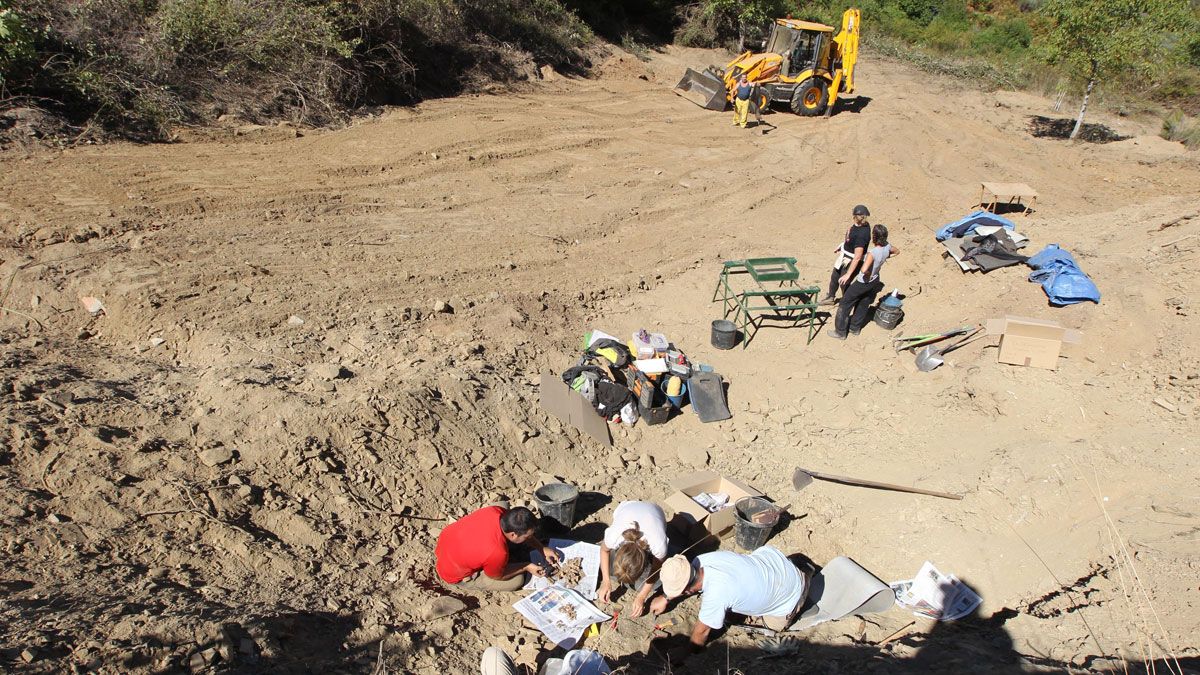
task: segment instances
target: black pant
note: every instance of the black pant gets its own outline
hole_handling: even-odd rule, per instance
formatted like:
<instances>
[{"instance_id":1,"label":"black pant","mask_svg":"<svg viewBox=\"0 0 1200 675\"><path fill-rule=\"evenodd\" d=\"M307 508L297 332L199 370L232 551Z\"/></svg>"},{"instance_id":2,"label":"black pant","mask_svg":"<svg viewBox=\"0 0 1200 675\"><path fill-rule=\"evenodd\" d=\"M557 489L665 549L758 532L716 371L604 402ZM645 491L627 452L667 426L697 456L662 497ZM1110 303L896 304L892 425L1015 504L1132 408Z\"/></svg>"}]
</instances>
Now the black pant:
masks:
<instances>
[{"instance_id":1,"label":"black pant","mask_svg":"<svg viewBox=\"0 0 1200 675\"><path fill-rule=\"evenodd\" d=\"M835 330L839 333L845 333L849 330L860 331L868 321L869 309L883 287L882 281L878 280L868 283L855 281L850 284L839 304L835 319Z\"/></svg>"},{"instance_id":2,"label":"black pant","mask_svg":"<svg viewBox=\"0 0 1200 675\"><path fill-rule=\"evenodd\" d=\"M842 269L834 268L832 271L828 288L827 297L835 297L840 286L839 281L842 275L849 271L851 280L858 274L858 269L862 264L861 259L859 264L852 268L848 262Z\"/></svg>"}]
</instances>

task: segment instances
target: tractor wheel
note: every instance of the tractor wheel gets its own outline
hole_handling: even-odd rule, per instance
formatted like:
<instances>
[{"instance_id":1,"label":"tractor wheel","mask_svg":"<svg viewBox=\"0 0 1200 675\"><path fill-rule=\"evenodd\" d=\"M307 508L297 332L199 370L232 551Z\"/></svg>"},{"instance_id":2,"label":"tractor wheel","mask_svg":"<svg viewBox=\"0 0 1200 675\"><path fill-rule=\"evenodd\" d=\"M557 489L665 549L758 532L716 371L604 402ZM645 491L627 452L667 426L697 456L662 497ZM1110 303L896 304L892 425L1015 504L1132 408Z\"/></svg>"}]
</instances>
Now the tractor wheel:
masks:
<instances>
[{"instance_id":1,"label":"tractor wheel","mask_svg":"<svg viewBox=\"0 0 1200 675\"><path fill-rule=\"evenodd\" d=\"M820 78L809 78L798 85L794 91L790 104L792 111L800 116L819 116L823 114L827 106L828 88L828 83Z\"/></svg>"}]
</instances>

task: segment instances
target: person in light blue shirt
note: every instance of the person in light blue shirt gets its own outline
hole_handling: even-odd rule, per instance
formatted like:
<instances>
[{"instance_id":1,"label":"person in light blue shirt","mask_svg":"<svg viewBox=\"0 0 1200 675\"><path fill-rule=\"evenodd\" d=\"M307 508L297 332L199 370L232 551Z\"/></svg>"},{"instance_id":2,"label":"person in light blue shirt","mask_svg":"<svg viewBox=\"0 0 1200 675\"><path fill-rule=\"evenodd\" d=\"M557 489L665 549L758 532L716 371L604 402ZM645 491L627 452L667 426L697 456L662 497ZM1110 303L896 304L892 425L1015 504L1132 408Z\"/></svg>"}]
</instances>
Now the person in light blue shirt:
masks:
<instances>
[{"instance_id":1,"label":"person in light blue shirt","mask_svg":"<svg viewBox=\"0 0 1200 675\"><path fill-rule=\"evenodd\" d=\"M725 626L727 613L732 612L750 617L770 630L781 631L791 625L807 598L808 582L804 574L780 551L770 546L763 546L747 555L726 551L703 554L690 563L682 555L673 556L663 563L660 573L664 595L651 604L651 611L659 615L667 609L668 599L701 593L701 603L698 619L691 633L691 644L695 650L703 648L712 630L720 630Z\"/></svg>"}]
</instances>

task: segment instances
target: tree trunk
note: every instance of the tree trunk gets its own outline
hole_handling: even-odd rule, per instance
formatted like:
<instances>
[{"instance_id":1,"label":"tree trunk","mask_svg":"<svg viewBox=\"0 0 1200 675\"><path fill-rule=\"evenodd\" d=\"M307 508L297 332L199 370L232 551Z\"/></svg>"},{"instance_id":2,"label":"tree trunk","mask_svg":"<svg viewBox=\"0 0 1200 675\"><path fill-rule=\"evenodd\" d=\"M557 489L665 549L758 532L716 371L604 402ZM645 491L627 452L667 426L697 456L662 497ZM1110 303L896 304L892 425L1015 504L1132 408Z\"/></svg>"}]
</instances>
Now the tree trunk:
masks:
<instances>
[{"instance_id":1,"label":"tree trunk","mask_svg":"<svg viewBox=\"0 0 1200 675\"><path fill-rule=\"evenodd\" d=\"M737 23L738 27L738 39L737 52L740 54L745 51L745 30L744 25L741 19L738 19Z\"/></svg>"},{"instance_id":2,"label":"tree trunk","mask_svg":"<svg viewBox=\"0 0 1200 675\"><path fill-rule=\"evenodd\" d=\"M1068 139L1074 140L1081 130L1084 117L1089 101L1089 99L1095 85L1097 73L1097 63L1093 61L1087 85L1079 113L1076 122Z\"/></svg>"}]
</instances>

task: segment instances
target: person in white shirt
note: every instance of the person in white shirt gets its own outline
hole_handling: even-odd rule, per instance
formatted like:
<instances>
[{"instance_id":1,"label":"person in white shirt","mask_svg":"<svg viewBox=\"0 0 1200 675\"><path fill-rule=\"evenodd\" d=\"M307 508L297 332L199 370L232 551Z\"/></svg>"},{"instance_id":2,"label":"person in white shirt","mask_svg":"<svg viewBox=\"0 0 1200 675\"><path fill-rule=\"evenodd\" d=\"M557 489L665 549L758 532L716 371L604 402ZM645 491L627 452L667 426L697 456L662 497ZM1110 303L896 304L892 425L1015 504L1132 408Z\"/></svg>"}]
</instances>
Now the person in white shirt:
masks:
<instances>
[{"instance_id":1,"label":"person in white shirt","mask_svg":"<svg viewBox=\"0 0 1200 675\"><path fill-rule=\"evenodd\" d=\"M651 611L658 615L666 610L670 599L700 593L702 597L698 619L692 630L690 640L693 651L703 648L711 631L722 629L726 623L726 614L730 612L756 618L767 628L776 631L783 631L792 623L802 607L807 596L808 579L780 550L764 545L747 555L724 551L702 554L690 563L681 555L673 556L663 563L660 573L664 597L656 599L651 606Z\"/></svg>"},{"instance_id":2,"label":"person in white shirt","mask_svg":"<svg viewBox=\"0 0 1200 675\"><path fill-rule=\"evenodd\" d=\"M655 574L667 556L666 518L661 508L652 502L627 501L619 504L613 513L613 522L605 531L601 546L600 561L601 583L598 595L603 602L609 602L613 588L613 577L619 583L638 589L628 611L630 617L640 617L645 611L645 606L656 586Z\"/></svg>"}]
</instances>

